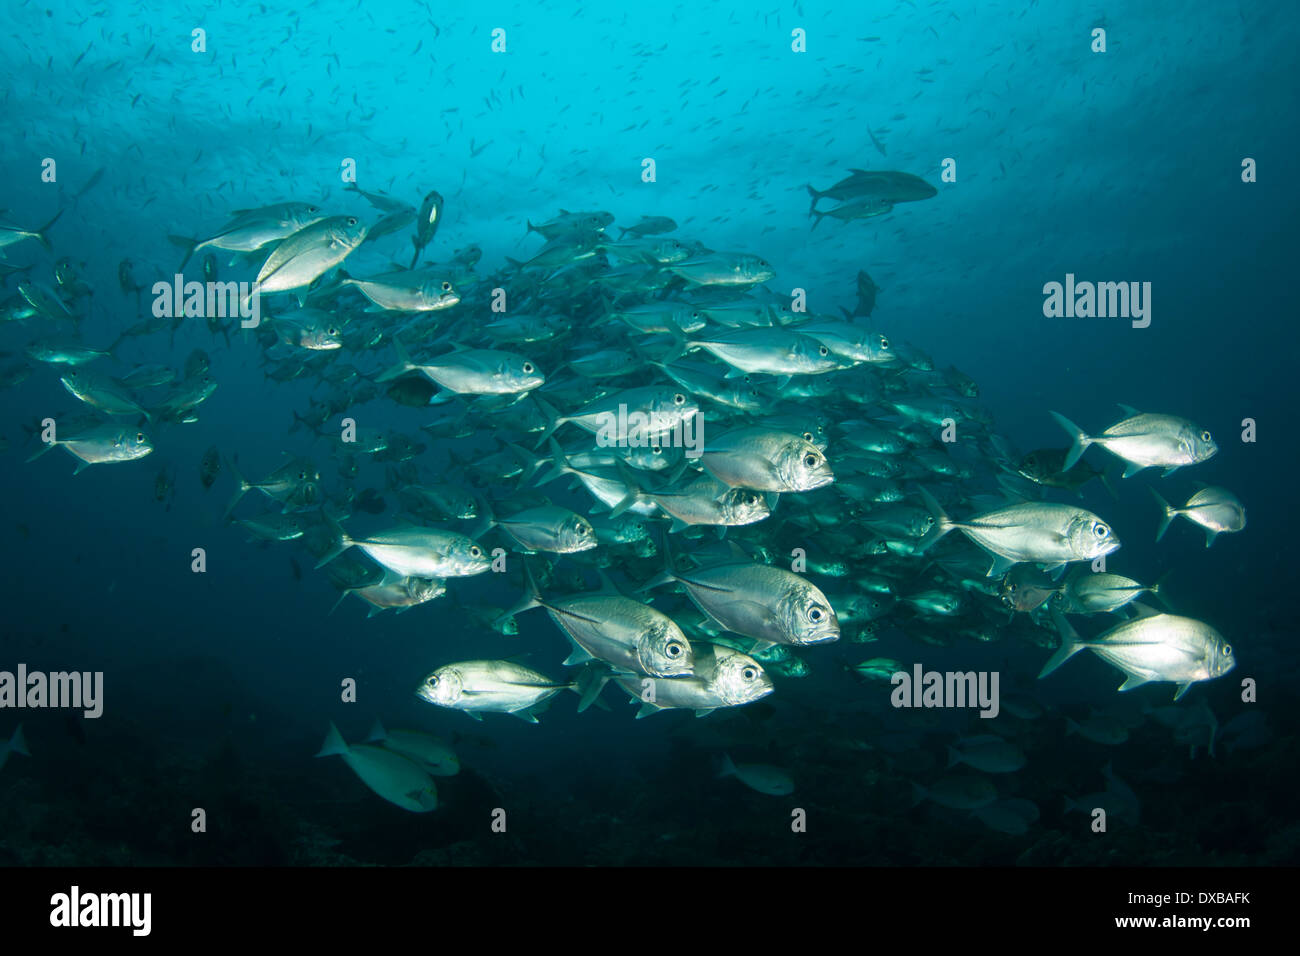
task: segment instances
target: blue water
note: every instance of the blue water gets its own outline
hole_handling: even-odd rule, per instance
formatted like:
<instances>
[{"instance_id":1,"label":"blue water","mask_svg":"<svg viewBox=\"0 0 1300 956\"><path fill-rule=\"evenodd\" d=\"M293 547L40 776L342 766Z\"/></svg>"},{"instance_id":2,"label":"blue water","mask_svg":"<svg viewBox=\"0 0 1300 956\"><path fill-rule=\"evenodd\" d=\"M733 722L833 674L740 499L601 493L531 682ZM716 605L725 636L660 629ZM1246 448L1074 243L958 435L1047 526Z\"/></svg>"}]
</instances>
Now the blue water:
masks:
<instances>
[{"instance_id":1,"label":"blue water","mask_svg":"<svg viewBox=\"0 0 1300 956\"><path fill-rule=\"evenodd\" d=\"M671 862L1068 863L1100 860L1083 823L1060 813L1061 796L1098 789L1108 759L1143 798L1143 827L1106 844L1121 863L1294 861L1295 839L1268 842L1286 820L1295 777L1292 583L1294 306L1297 10L1285 4L1154 2L1107 4L952 3L727 5L315 3L290 11L250 5L9 3L0 14L3 218L34 227L61 211L48 254L31 241L6 252L51 286L53 260L69 256L94 292L81 337L105 345L143 315L117 285L118 262L129 256L139 282L170 281L180 256L167 234L206 236L237 209L296 199L373 221L377 212L344 188L340 164L355 159L358 185L413 203L435 188L447 202L428 260L478 243L482 277L540 248L524 227L569 210L607 209L622 226L648 214L675 218L678 237L762 256L777 269L771 291L807 290L810 312L852 308L859 268L880 284L875 324L974 378L998 432L1022 450L1066 443L1049 409L1097 430L1117 417L1116 402L1185 416L1214 432L1220 454L1163 482L1173 496L1191 493L1193 479L1230 487L1248 507L1249 527L1205 549L1200 531L1180 519L1157 546L1152 471L1123 484L1118 503L1094 484L1084 499L1124 540L1112 568L1149 582L1166 572L1178 612L1212 622L1236 647L1237 671L1198 689L1224 724L1250 706L1266 712L1273 734L1261 748L1193 757L1153 722L1117 749L1066 741L1059 710L1112 704L1120 675L1087 655L1036 689L1031 681L1046 652L1020 644L932 648L895 631L886 642L808 651L811 678L782 681L738 741L746 760L782 765L799 783L794 797L770 798L712 778L717 747L682 713L638 721L612 689L608 714L558 702L537 726L434 710L411 694L422 675L450 660L528 653L531 666L558 674L566 642L541 612L521 617L518 639L475 629L445 601L369 619L353 598L327 615L338 594L296 545L257 546L221 516L233 488L228 468L209 492L198 483L198 460L211 444L259 478L290 452L314 456L327 483L341 484L327 446L288 426L326 386L268 380L256 341L213 337L200 319L119 347L120 363L180 365L193 348L207 350L219 388L192 424L167 427L148 459L72 474L74 461L59 449L30 464L25 424L75 407L48 366L2 394L5 605L0 667L105 672L105 717L70 727L62 714L23 715L33 758L12 757L0 776L5 862ZM839 669L839 653L966 667L1010 666L1051 710L1022 741L1030 760L1007 790L1036 800L1044 816L1025 836L995 833L948 809L907 807L913 774L826 741L872 734L852 716L870 693ZM358 740L374 718L459 740L464 774L441 782L442 809L418 818L378 800L336 760L311 760L330 719ZM805 183L824 189L853 168L907 170L940 191L876 220L811 224ZM1124 319L1043 317L1043 285L1066 277L1152 283L1152 325L1136 330ZM202 849L158 833L157 817L207 805L256 837L225 836ZM417 434L427 414L380 399L355 411L360 425ZM410 258L406 231L356 252L345 268L361 276ZM451 583L464 600L513 604L520 584L488 577ZM822 825L791 843L789 807L807 806ZM0 347L20 360L31 329L0 326ZM509 845L487 832L493 806L515 812ZM170 508L152 496L159 468L176 475ZM419 460L427 479L446 466L436 448ZM471 328L490 316L462 305L454 320ZM1153 707L1170 703L1168 684L1141 690ZM1259 704L1241 703L1241 679L1259 681ZM207 573L191 573L191 549L206 549ZM221 256L222 279L254 277ZM344 679L358 681L358 703L339 701ZM926 744L940 759L956 725ZM1244 418L1258 422L1258 442L1240 441ZM1106 28L1107 52L1090 50L1095 26ZM1241 181L1244 158L1257 161L1258 182ZM791 51L793 29L806 31L807 52ZM191 51L193 29L206 30L206 52ZM55 183L40 179L45 157L57 162ZM505 53L492 52L493 29L505 29ZM655 160L656 182L642 182L643 159ZM1162 779L1138 779L1157 760ZM0 710L0 736L17 721Z\"/></svg>"}]
</instances>

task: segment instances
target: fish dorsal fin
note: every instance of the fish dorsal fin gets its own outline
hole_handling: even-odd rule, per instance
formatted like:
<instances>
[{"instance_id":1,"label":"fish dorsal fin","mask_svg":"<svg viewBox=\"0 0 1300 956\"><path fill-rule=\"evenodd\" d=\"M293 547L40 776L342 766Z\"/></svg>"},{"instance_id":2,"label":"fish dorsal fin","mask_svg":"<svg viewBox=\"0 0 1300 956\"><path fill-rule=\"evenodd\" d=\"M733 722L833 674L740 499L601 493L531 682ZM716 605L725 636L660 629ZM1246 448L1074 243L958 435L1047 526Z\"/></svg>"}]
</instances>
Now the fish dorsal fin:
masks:
<instances>
[{"instance_id":1,"label":"fish dorsal fin","mask_svg":"<svg viewBox=\"0 0 1300 956\"><path fill-rule=\"evenodd\" d=\"M1161 612L1147 605L1135 600L1131 602L1127 605L1135 611L1134 619L1158 616Z\"/></svg>"},{"instance_id":2,"label":"fish dorsal fin","mask_svg":"<svg viewBox=\"0 0 1300 956\"><path fill-rule=\"evenodd\" d=\"M1140 411L1132 406L1122 403L1117 403L1118 407L1122 410L1125 415L1131 417L1142 413Z\"/></svg>"}]
</instances>

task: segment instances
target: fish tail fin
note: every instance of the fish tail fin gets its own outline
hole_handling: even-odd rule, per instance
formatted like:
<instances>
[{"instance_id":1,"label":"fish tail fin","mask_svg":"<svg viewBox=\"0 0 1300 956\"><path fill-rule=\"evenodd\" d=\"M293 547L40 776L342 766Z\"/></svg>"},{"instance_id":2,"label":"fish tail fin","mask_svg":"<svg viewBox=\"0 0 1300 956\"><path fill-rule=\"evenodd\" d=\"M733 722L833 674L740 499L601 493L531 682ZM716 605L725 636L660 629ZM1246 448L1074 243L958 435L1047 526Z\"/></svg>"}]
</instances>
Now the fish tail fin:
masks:
<instances>
[{"instance_id":1,"label":"fish tail fin","mask_svg":"<svg viewBox=\"0 0 1300 956\"><path fill-rule=\"evenodd\" d=\"M183 269L193 255L198 244L198 240L191 238L169 234L167 237L171 243L180 247L185 251L184 257L177 269Z\"/></svg>"},{"instance_id":2,"label":"fish tail fin","mask_svg":"<svg viewBox=\"0 0 1300 956\"><path fill-rule=\"evenodd\" d=\"M806 189L810 195L811 201L809 217L812 217L816 211L816 204L823 194L818 192L809 184L805 184Z\"/></svg>"},{"instance_id":3,"label":"fish tail fin","mask_svg":"<svg viewBox=\"0 0 1300 956\"><path fill-rule=\"evenodd\" d=\"M236 491L226 508L223 519L228 521L236 506L251 487L232 459L226 459L226 466L236 481Z\"/></svg>"},{"instance_id":4,"label":"fish tail fin","mask_svg":"<svg viewBox=\"0 0 1300 956\"><path fill-rule=\"evenodd\" d=\"M48 238L47 233L62 215L64 210L60 209L52 219L35 231L35 238L47 251L51 251L51 245Z\"/></svg>"},{"instance_id":5,"label":"fish tail fin","mask_svg":"<svg viewBox=\"0 0 1300 956\"><path fill-rule=\"evenodd\" d=\"M535 487L540 487L566 475L572 472L563 449L552 436L548 441L550 456L547 460L552 463L552 468L535 483Z\"/></svg>"},{"instance_id":6,"label":"fish tail fin","mask_svg":"<svg viewBox=\"0 0 1300 956\"><path fill-rule=\"evenodd\" d=\"M1072 439L1073 444L1067 455L1064 465L1064 470L1068 471L1079 459L1087 448L1094 440L1067 418L1053 410L1050 414Z\"/></svg>"},{"instance_id":7,"label":"fish tail fin","mask_svg":"<svg viewBox=\"0 0 1300 956\"><path fill-rule=\"evenodd\" d=\"M1058 610L1053 610L1052 617L1056 624L1061 637L1061 646L1045 664L1038 676L1039 680L1050 674L1067 660L1086 646L1079 638L1078 634Z\"/></svg>"},{"instance_id":8,"label":"fish tail fin","mask_svg":"<svg viewBox=\"0 0 1300 956\"><path fill-rule=\"evenodd\" d=\"M663 537L663 547L660 549L664 559L664 571L633 591L635 593L642 593L678 579L674 565L668 536L666 533Z\"/></svg>"},{"instance_id":9,"label":"fish tail fin","mask_svg":"<svg viewBox=\"0 0 1300 956\"><path fill-rule=\"evenodd\" d=\"M1161 588L1167 584L1169 578L1172 573L1172 569L1168 569L1150 586L1150 592L1163 607L1167 610L1172 610L1167 598L1163 595Z\"/></svg>"},{"instance_id":10,"label":"fish tail fin","mask_svg":"<svg viewBox=\"0 0 1300 956\"><path fill-rule=\"evenodd\" d=\"M517 604L497 617L493 622L494 627L497 627L503 622L525 611L545 605L543 599L530 567L524 560L525 586L525 593Z\"/></svg>"},{"instance_id":11,"label":"fish tail fin","mask_svg":"<svg viewBox=\"0 0 1300 956\"><path fill-rule=\"evenodd\" d=\"M339 755L346 755L350 749L333 722L330 722L328 731L320 751L314 756L319 757Z\"/></svg>"},{"instance_id":12,"label":"fish tail fin","mask_svg":"<svg viewBox=\"0 0 1300 956\"><path fill-rule=\"evenodd\" d=\"M957 765L961 762L960 758L960 754L954 747L950 746L947 748L948 756L948 760L946 765L946 769L950 769Z\"/></svg>"},{"instance_id":13,"label":"fish tail fin","mask_svg":"<svg viewBox=\"0 0 1300 956\"><path fill-rule=\"evenodd\" d=\"M827 214L827 213L815 210L809 214L816 218L810 231L814 231Z\"/></svg>"},{"instance_id":14,"label":"fish tail fin","mask_svg":"<svg viewBox=\"0 0 1300 956\"><path fill-rule=\"evenodd\" d=\"M346 588L341 590L340 595L331 607L327 613L327 616L332 614L351 592L351 589Z\"/></svg>"},{"instance_id":15,"label":"fish tail fin","mask_svg":"<svg viewBox=\"0 0 1300 956\"><path fill-rule=\"evenodd\" d=\"M11 736L8 746L10 751L25 756L31 757L22 729L22 724L20 723Z\"/></svg>"},{"instance_id":16,"label":"fish tail fin","mask_svg":"<svg viewBox=\"0 0 1300 956\"><path fill-rule=\"evenodd\" d=\"M1158 542L1162 539L1177 512L1154 488L1150 488L1151 493L1162 510L1162 517L1157 531L1155 540Z\"/></svg>"},{"instance_id":17,"label":"fish tail fin","mask_svg":"<svg viewBox=\"0 0 1300 956\"><path fill-rule=\"evenodd\" d=\"M934 526L917 543L917 553L923 553L951 530L955 526L941 506L926 488L920 487L919 491L926 507L930 512L934 520Z\"/></svg>"},{"instance_id":18,"label":"fish tail fin","mask_svg":"<svg viewBox=\"0 0 1300 956\"><path fill-rule=\"evenodd\" d=\"M46 454L60 443L57 438L49 442L41 442L42 447L37 451L28 457L25 461L29 463Z\"/></svg>"},{"instance_id":19,"label":"fish tail fin","mask_svg":"<svg viewBox=\"0 0 1300 956\"><path fill-rule=\"evenodd\" d=\"M412 361L410 354L404 343L398 337L394 336L392 342L398 357L397 363L392 367L378 376L375 380L377 384L389 381L403 375L417 367Z\"/></svg>"},{"instance_id":20,"label":"fish tail fin","mask_svg":"<svg viewBox=\"0 0 1300 956\"><path fill-rule=\"evenodd\" d=\"M737 773L735 765L727 753L723 752L718 765L718 771L715 778L722 778L730 776L735 776Z\"/></svg>"},{"instance_id":21,"label":"fish tail fin","mask_svg":"<svg viewBox=\"0 0 1300 956\"><path fill-rule=\"evenodd\" d=\"M1119 496L1107 473L1104 469L1100 475L1101 482L1112 498L1117 502L1119 501Z\"/></svg>"},{"instance_id":22,"label":"fish tail fin","mask_svg":"<svg viewBox=\"0 0 1300 956\"><path fill-rule=\"evenodd\" d=\"M547 423L546 429L533 448L539 448L547 441L562 424L559 420L562 416L555 408L534 393L532 397L538 408L545 418Z\"/></svg>"},{"instance_id":23,"label":"fish tail fin","mask_svg":"<svg viewBox=\"0 0 1300 956\"><path fill-rule=\"evenodd\" d=\"M609 518L613 519L620 516L641 499L642 491L628 467L620 460L615 460L616 469L621 479L627 487L627 493L611 510Z\"/></svg>"},{"instance_id":24,"label":"fish tail fin","mask_svg":"<svg viewBox=\"0 0 1300 956\"><path fill-rule=\"evenodd\" d=\"M610 679L610 673L608 669L597 664L593 663L585 667L575 683L574 690L581 696L577 709L581 714L597 701L603 689Z\"/></svg>"},{"instance_id":25,"label":"fish tail fin","mask_svg":"<svg viewBox=\"0 0 1300 956\"><path fill-rule=\"evenodd\" d=\"M686 335L675 322L670 321L666 323L667 334L671 336L672 342L666 351L654 361L661 366L669 364L691 351L691 345Z\"/></svg>"},{"instance_id":26,"label":"fish tail fin","mask_svg":"<svg viewBox=\"0 0 1300 956\"><path fill-rule=\"evenodd\" d=\"M370 732L366 739L367 743L379 742L387 739L388 735L380 719L376 718L373 724Z\"/></svg>"},{"instance_id":27,"label":"fish tail fin","mask_svg":"<svg viewBox=\"0 0 1300 956\"><path fill-rule=\"evenodd\" d=\"M329 563L351 547L353 543L337 521L322 509L320 514L334 538L330 548L320 559L315 566L316 570Z\"/></svg>"}]
</instances>

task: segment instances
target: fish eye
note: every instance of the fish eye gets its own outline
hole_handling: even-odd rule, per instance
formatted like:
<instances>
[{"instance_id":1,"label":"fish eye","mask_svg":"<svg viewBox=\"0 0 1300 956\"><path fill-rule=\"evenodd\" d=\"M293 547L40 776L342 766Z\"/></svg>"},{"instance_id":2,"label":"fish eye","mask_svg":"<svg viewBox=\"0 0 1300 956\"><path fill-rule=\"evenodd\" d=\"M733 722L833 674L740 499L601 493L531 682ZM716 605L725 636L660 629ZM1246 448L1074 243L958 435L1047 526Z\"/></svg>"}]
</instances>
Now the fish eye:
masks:
<instances>
[{"instance_id":1,"label":"fish eye","mask_svg":"<svg viewBox=\"0 0 1300 956\"><path fill-rule=\"evenodd\" d=\"M819 347L819 354L824 357L829 355L829 349L823 345Z\"/></svg>"},{"instance_id":2,"label":"fish eye","mask_svg":"<svg viewBox=\"0 0 1300 956\"><path fill-rule=\"evenodd\" d=\"M819 460L817 456L809 454L804 457L804 465L809 468L813 468L817 465Z\"/></svg>"},{"instance_id":3,"label":"fish eye","mask_svg":"<svg viewBox=\"0 0 1300 956\"><path fill-rule=\"evenodd\" d=\"M145 436L143 432L138 432L136 436L136 442L142 442L145 440Z\"/></svg>"},{"instance_id":4,"label":"fish eye","mask_svg":"<svg viewBox=\"0 0 1300 956\"><path fill-rule=\"evenodd\" d=\"M357 226L358 220L354 217L348 217L347 221L347 225L350 227Z\"/></svg>"},{"instance_id":5,"label":"fish eye","mask_svg":"<svg viewBox=\"0 0 1300 956\"><path fill-rule=\"evenodd\" d=\"M822 619L823 615L820 608L815 607L810 609L809 614L809 619L815 623L818 622Z\"/></svg>"},{"instance_id":6,"label":"fish eye","mask_svg":"<svg viewBox=\"0 0 1300 956\"><path fill-rule=\"evenodd\" d=\"M1204 430L1201 434L1201 440L1208 443L1212 440L1210 432Z\"/></svg>"},{"instance_id":7,"label":"fish eye","mask_svg":"<svg viewBox=\"0 0 1300 956\"><path fill-rule=\"evenodd\" d=\"M879 347L883 350L887 350L890 348L889 339L882 337L879 343Z\"/></svg>"},{"instance_id":8,"label":"fish eye","mask_svg":"<svg viewBox=\"0 0 1300 956\"><path fill-rule=\"evenodd\" d=\"M308 476L305 471L300 471L299 476L299 480L306 480Z\"/></svg>"},{"instance_id":9,"label":"fish eye","mask_svg":"<svg viewBox=\"0 0 1300 956\"><path fill-rule=\"evenodd\" d=\"M451 291L452 287L451 283L448 281L444 281L441 286L443 292Z\"/></svg>"},{"instance_id":10,"label":"fish eye","mask_svg":"<svg viewBox=\"0 0 1300 956\"><path fill-rule=\"evenodd\" d=\"M1109 533L1109 529L1104 524L1098 523L1094 525L1094 532L1098 538L1105 538Z\"/></svg>"},{"instance_id":11,"label":"fish eye","mask_svg":"<svg viewBox=\"0 0 1300 956\"><path fill-rule=\"evenodd\" d=\"M436 676L430 676L426 682L429 687L436 687L440 679Z\"/></svg>"},{"instance_id":12,"label":"fish eye","mask_svg":"<svg viewBox=\"0 0 1300 956\"><path fill-rule=\"evenodd\" d=\"M1231 645L1224 644L1223 649L1223 654L1226 656L1230 656L1232 653L1232 649Z\"/></svg>"},{"instance_id":13,"label":"fish eye","mask_svg":"<svg viewBox=\"0 0 1300 956\"><path fill-rule=\"evenodd\" d=\"M471 557L477 558L482 554L481 549L477 546L472 546L469 550Z\"/></svg>"},{"instance_id":14,"label":"fish eye","mask_svg":"<svg viewBox=\"0 0 1300 956\"><path fill-rule=\"evenodd\" d=\"M319 211L319 207L312 206L308 206L306 210L310 213L314 213Z\"/></svg>"},{"instance_id":15,"label":"fish eye","mask_svg":"<svg viewBox=\"0 0 1300 956\"><path fill-rule=\"evenodd\" d=\"M329 335L334 336L338 335L339 333L338 329L332 327L327 330Z\"/></svg>"},{"instance_id":16,"label":"fish eye","mask_svg":"<svg viewBox=\"0 0 1300 956\"><path fill-rule=\"evenodd\" d=\"M652 455L662 455L662 448L659 446L654 446L652 449Z\"/></svg>"},{"instance_id":17,"label":"fish eye","mask_svg":"<svg viewBox=\"0 0 1300 956\"><path fill-rule=\"evenodd\" d=\"M812 432L805 431L801 436L805 441L812 442L815 436Z\"/></svg>"},{"instance_id":18,"label":"fish eye","mask_svg":"<svg viewBox=\"0 0 1300 956\"><path fill-rule=\"evenodd\" d=\"M686 401L686 397L680 393L676 393L673 397L673 401L675 405L683 405Z\"/></svg>"},{"instance_id":19,"label":"fish eye","mask_svg":"<svg viewBox=\"0 0 1300 956\"><path fill-rule=\"evenodd\" d=\"M534 370L534 366L529 362L525 362L522 366L522 370L526 373L532 373Z\"/></svg>"},{"instance_id":20,"label":"fish eye","mask_svg":"<svg viewBox=\"0 0 1300 956\"><path fill-rule=\"evenodd\" d=\"M756 669L752 667L746 667L741 671L742 677L745 681L752 681L756 679L757 675Z\"/></svg>"},{"instance_id":21,"label":"fish eye","mask_svg":"<svg viewBox=\"0 0 1300 956\"><path fill-rule=\"evenodd\" d=\"M680 644L676 642L673 642L666 646L666 652L669 657L678 657L682 655L683 650Z\"/></svg>"}]
</instances>

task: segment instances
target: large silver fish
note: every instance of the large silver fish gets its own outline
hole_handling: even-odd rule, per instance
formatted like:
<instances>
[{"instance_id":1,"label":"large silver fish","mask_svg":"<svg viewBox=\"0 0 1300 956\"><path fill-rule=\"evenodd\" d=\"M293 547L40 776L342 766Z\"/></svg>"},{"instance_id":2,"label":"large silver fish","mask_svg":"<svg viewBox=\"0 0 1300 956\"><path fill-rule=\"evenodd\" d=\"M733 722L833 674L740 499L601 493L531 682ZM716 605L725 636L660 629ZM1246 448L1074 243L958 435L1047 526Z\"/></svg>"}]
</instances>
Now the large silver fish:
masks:
<instances>
[{"instance_id":1,"label":"large silver fish","mask_svg":"<svg viewBox=\"0 0 1300 956\"><path fill-rule=\"evenodd\" d=\"M1045 664L1038 677L1045 677L1079 651L1088 649L1126 674L1126 679L1118 690L1126 691L1149 682L1173 682L1179 685L1174 700L1180 699L1195 682L1213 679L1231 671L1236 666L1232 648L1215 629L1198 620L1167 614L1145 613L1110 629L1092 640L1083 640L1059 614L1054 617L1062 637L1061 647Z\"/></svg>"},{"instance_id":2,"label":"large silver fish","mask_svg":"<svg viewBox=\"0 0 1300 956\"><path fill-rule=\"evenodd\" d=\"M1181 417L1161 414L1141 413L1128 406L1122 406L1129 415L1095 436L1090 436L1067 418L1055 412L1050 413L1075 442L1065 460L1065 470L1070 470L1089 446L1097 444L1127 463L1122 477L1128 477L1148 467L1163 467L1166 478L1180 467L1206 461L1219 451L1210 432Z\"/></svg>"}]
</instances>

